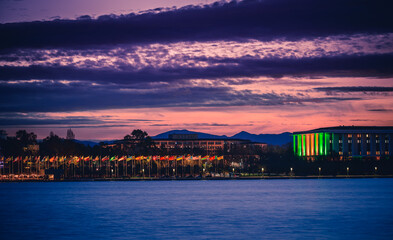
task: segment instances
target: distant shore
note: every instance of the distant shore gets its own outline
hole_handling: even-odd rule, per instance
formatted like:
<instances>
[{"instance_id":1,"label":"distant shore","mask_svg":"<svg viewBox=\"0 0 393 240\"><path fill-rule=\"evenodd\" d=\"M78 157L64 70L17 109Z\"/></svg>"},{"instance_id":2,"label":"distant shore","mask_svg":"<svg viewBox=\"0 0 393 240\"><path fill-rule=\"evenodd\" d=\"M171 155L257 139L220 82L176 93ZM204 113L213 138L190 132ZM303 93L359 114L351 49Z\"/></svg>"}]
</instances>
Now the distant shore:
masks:
<instances>
[{"instance_id":1,"label":"distant shore","mask_svg":"<svg viewBox=\"0 0 393 240\"><path fill-rule=\"evenodd\" d=\"M106 181L174 181L178 180L182 181L199 180L267 180L290 179L345 179L352 178L350 179L363 178L393 178L393 175L332 175L317 176L314 175L310 176L253 176L231 177L189 177L183 178L179 177L167 178L158 178L150 177L141 178L143 177L125 178L70 178L57 180L49 179L0 179L0 182L75 182Z\"/></svg>"}]
</instances>

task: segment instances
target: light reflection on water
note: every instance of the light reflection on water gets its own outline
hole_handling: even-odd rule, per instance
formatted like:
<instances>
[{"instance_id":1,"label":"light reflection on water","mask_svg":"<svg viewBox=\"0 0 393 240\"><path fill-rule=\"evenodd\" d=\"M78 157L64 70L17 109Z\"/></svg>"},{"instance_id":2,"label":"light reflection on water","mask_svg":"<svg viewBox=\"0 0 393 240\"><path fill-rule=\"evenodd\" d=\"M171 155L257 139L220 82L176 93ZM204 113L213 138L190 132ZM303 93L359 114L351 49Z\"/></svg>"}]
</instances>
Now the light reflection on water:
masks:
<instances>
[{"instance_id":1,"label":"light reflection on water","mask_svg":"<svg viewBox=\"0 0 393 240\"><path fill-rule=\"evenodd\" d=\"M393 179L330 179L292 180L179 181L109 182L6 183L0 183L0 239L7 239L155 239L258 239L262 238L275 239L345 239L393 239Z\"/></svg>"}]
</instances>

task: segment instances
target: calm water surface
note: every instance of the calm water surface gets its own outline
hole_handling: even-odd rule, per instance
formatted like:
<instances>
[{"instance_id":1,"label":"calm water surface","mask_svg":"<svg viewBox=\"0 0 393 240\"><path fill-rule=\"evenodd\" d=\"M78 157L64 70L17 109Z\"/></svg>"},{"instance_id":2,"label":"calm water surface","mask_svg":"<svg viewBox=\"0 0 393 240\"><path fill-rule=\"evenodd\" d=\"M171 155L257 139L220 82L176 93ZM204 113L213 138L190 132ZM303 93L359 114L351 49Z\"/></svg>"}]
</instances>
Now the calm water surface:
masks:
<instances>
[{"instance_id":1,"label":"calm water surface","mask_svg":"<svg viewBox=\"0 0 393 240\"><path fill-rule=\"evenodd\" d=\"M0 183L0 239L393 239L393 179L315 179L311 180L255 180L233 181L173 181L119 182L84 182Z\"/></svg>"}]
</instances>

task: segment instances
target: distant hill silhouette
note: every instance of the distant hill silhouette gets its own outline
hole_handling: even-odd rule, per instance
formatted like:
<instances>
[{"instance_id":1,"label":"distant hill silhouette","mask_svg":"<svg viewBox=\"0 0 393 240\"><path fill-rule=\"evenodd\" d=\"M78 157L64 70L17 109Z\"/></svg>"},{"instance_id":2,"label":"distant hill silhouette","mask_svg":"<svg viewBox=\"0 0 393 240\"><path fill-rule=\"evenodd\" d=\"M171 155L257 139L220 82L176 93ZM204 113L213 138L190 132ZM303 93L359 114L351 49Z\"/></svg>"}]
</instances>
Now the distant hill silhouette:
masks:
<instances>
[{"instance_id":1,"label":"distant hill silhouette","mask_svg":"<svg viewBox=\"0 0 393 240\"><path fill-rule=\"evenodd\" d=\"M230 137L223 135L215 135L204 133L185 130L173 130L171 131L165 132L152 137L153 139L168 138L170 134L197 134L198 138L213 139L211 138L222 139L240 139L249 140L253 142L266 143L274 145L282 145L292 141L291 133L286 132L279 134L253 134L243 131L236 134Z\"/></svg>"},{"instance_id":2,"label":"distant hill silhouette","mask_svg":"<svg viewBox=\"0 0 393 240\"><path fill-rule=\"evenodd\" d=\"M245 131L242 131L232 136L231 138L244 139L249 140L253 142L257 142L266 143L274 145L282 145L288 143L292 141L292 137L291 133L287 132L286 132L279 134L262 134L256 135L258 134L252 134Z\"/></svg>"},{"instance_id":3,"label":"distant hill silhouette","mask_svg":"<svg viewBox=\"0 0 393 240\"><path fill-rule=\"evenodd\" d=\"M152 137L154 139L168 139L170 134L197 134L199 139L240 139L249 140L253 142L264 143L275 145L282 145L291 142L292 138L291 133L286 132L279 134L252 134L245 131L240 132L230 137L223 135L216 135L199 132L190 131L185 129L181 130L173 130L162 133ZM99 144L100 140L74 140L87 146L91 146L92 147ZM108 144L112 143L116 140L102 141Z\"/></svg>"},{"instance_id":4,"label":"distant hill silhouette","mask_svg":"<svg viewBox=\"0 0 393 240\"><path fill-rule=\"evenodd\" d=\"M96 140L76 140L76 139L73 141L86 145L84 146L88 146L93 147L97 145L101 142L103 142L109 144L114 142L115 140L104 141Z\"/></svg>"}]
</instances>

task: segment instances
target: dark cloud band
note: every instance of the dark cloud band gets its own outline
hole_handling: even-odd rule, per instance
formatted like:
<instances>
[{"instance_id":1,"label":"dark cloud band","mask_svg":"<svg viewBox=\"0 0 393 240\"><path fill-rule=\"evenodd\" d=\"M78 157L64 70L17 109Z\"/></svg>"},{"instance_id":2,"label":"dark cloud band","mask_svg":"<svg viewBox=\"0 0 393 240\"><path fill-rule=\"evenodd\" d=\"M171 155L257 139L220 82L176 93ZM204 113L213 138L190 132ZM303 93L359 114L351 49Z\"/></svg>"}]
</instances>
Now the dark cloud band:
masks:
<instances>
[{"instance_id":1,"label":"dark cloud band","mask_svg":"<svg viewBox=\"0 0 393 240\"><path fill-rule=\"evenodd\" d=\"M327 97L319 97L299 96L274 92L266 93L257 93L250 90L235 90L229 87L174 87L162 88L145 92L136 91L131 89L124 91L115 87L99 86L92 86L89 88L83 88L77 85L65 85L59 88L57 84L42 82L38 83L6 84L0 89L0 100L3 104L0 107L0 112L57 112L130 108L145 108L178 107L182 108L193 107L217 107L240 106L265 106L288 105L300 105L306 103L316 103L355 100L359 100L359 98Z\"/></svg>"},{"instance_id":2,"label":"dark cloud band","mask_svg":"<svg viewBox=\"0 0 393 240\"><path fill-rule=\"evenodd\" d=\"M318 91L331 92L342 92L346 93L353 92L393 92L393 87L386 87L368 86L352 86L348 87L325 87L313 88ZM373 110L376 111L378 110Z\"/></svg>"},{"instance_id":3,"label":"dark cloud band","mask_svg":"<svg viewBox=\"0 0 393 240\"><path fill-rule=\"evenodd\" d=\"M130 71L83 69L72 67L52 67L40 66L18 67L0 67L0 80L28 80L33 79L56 80L69 80L88 81L106 84L112 83L121 84L133 84L151 82L172 82L181 81L187 79L198 79L232 77L243 77L266 76L272 77L293 76L332 76L355 77L391 77L393 74L393 54L382 54L380 55L350 56L345 56L314 58L259 59L249 58L225 59L203 59L211 63L212 66L202 68L198 67L186 67L162 68L158 69L152 68L145 68L140 70ZM213 66L216 62L219 66Z\"/></svg>"},{"instance_id":4,"label":"dark cloud band","mask_svg":"<svg viewBox=\"0 0 393 240\"><path fill-rule=\"evenodd\" d=\"M17 48L52 48L67 47L72 48L99 45L111 45L127 43L138 44L165 42L250 39L249 38L265 40L284 38L291 40L343 34L364 33L380 33L393 32L393 17L391 13L392 3L384 0L326 0L322 1L308 0L246 0L241 2L218 3L203 7L189 7L157 13L150 12L138 15L132 14L121 16L108 15L93 19L86 17L75 20L61 20L5 24L0 25L0 49L4 51Z\"/></svg>"}]
</instances>

